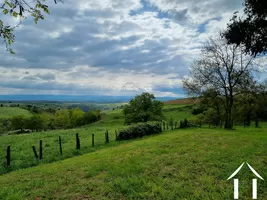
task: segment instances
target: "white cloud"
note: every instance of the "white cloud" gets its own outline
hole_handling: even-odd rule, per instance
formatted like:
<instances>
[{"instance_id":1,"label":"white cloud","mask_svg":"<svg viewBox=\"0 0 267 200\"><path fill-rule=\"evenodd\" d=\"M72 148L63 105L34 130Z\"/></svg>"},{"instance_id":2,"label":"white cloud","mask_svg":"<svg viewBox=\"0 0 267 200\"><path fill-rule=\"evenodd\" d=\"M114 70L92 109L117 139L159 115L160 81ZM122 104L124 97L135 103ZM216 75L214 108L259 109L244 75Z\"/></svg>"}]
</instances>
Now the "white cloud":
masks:
<instances>
[{"instance_id":1,"label":"white cloud","mask_svg":"<svg viewBox=\"0 0 267 200\"><path fill-rule=\"evenodd\" d=\"M193 58L198 56L201 45L207 40L210 35L216 35L227 23L235 10L241 10L241 0L236 1L228 0L208 0L204 2L195 0L131 0L127 1L119 0L90 1L84 0L75 1L66 0L64 4L53 5L53 1L49 2L51 14L45 16L45 20L35 25L32 19L27 19L21 27L16 30L16 42L13 47L17 54L12 56L6 52L4 45L0 50L0 57L1 61L0 68L0 93L10 92L15 93L49 93L68 94L72 93L83 94L92 94L96 93L121 95L132 94L142 91L149 91L161 96L179 96L180 92L174 89L181 87L181 78L188 73L188 68Z\"/></svg>"}]
</instances>

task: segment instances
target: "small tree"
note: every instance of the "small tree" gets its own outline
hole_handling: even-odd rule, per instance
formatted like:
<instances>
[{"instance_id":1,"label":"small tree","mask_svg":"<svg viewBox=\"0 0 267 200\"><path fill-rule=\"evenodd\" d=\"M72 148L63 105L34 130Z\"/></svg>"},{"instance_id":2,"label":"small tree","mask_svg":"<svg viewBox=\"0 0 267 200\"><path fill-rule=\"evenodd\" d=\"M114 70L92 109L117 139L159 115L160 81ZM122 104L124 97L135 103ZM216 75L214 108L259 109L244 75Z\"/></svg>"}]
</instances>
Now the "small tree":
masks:
<instances>
[{"instance_id":1,"label":"small tree","mask_svg":"<svg viewBox=\"0 0 267 200\"><path fill-rule=\"evenodd\" d=\"M128 124L142 122L146 122L150 120L160 121L163 117L162 111L163 105L163 103L155 99L154 95L149 93L143 93L140 95L138 95L133 99L129 102L129 104L124 107L123 111L125 118L125 124Z\"/></svg>"}]
</instances>

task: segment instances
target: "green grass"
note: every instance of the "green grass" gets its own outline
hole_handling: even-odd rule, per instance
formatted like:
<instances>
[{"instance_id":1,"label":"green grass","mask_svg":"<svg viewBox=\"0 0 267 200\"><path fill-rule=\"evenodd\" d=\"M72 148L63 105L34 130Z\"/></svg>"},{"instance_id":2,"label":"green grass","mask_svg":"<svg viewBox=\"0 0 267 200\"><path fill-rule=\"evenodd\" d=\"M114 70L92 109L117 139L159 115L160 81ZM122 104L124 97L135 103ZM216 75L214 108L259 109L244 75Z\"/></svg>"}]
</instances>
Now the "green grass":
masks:
<instances>
[{"instance_id":1,"label":"green grass","mask_svg":"<svg viewBox=\"0 0 267 200\"><path fill-rule=\"evenodd\" d=\"M61 160L67 158L98 150L104 148L109 148L110 146L119 145L119 142L115 142L115 130L120 130L118 129L125 127L122 125L123 120L120 109L115 111L111 111L110 114L104 116L102 120L93 124L81 127L81 128L65 130L55 130L43 132L39 132L26 134L14 135L1 136L0 151L0 174L6 173L17 169L31 167L43 163L48 163ZM35 159L33 151L31 146L35 146L38 151L39 147L39 142L41 139L43 142L43 160L41 161ZM6 150L9 145L11 146L12 167L7 168L5 165L6 161ZM81 146L81 150L76 150L76 133L79 133L79 135ZM58 139L61 135L63 150L63 157L61 157L59 149ZM105 133L107 129L109 132L110 142L109 146L105 144ZM92 134L95 134L95 145L96 146L92 147Z\"/></svg>"},{"instance_id":2,"label":"green grass","mask_svg":"<svg viewBox=\"0 0 267 200\"><path fill-rule=\"evenodd\" d=\"M195 119L195 116L191 114L191 109L193 105L182 105L176 104L178 105L164 105L163 111L164 113L165 120L169 122L171 117L174 121L177 121L178 123L178 125L180 121L185 119L190 120Z\"/></svg>"},{"instance_id":3,"label":"green grass","mask_svg":"<svg viewBox=\"0 0 267 200\"><path fill-rule=\"evenodd\" d=\"M67 130L55 130L44 132L39 132L26 134L14 135L1 136L0 151L0 174L2 174L19 169L38 165L42 163L50 163L75 156L105 148L109 148L111 146L116 146L120 144L119 142L115 142L115 130L119 131L120 129L124 128L124 118L122 113L122 109L110 110L104 112L104 115L102 120L93 124L84 126L80 128ZM42 140L44 148L43 152L44 156L42 161L36 160L31 146L35 146L38 152L39 146L39 141ZM185 119L182 116L191 115L188 109L177 112L177 110L173 111L168 111L169 104L164 112L165 116L172 115L181 116L181 119ZM9 145L11 146L12 167L7 168L5 164L6 162L6 150ZM81 150L76 150L76 133L79 133L81 144ZM105 144L105 131L109 130L110 142L109 146ZM63 157L60 155L58 139L61 135L63 150ZM95 134L95 146L92 148L92 134ZM173 108L181 108L181 105L177 105Z\"/></svg>"},{"instance_id":4,"label":"green grass","mask_svg":"<svg viewBox=\"0 0 267 200\"><path fill-rule=\"evenodd\" d=\"M267 141L266 129L242 128L232 131L227 131L220 129L213 129L202 128L198 129L186 129L166 132L162 134L124 143L70 159L13 172L0 176L0 196L4 199L130 199L233 199L233 180L226 181L231 174L242 162L247 161L263 178L267 177L266 153ZM251 174L245 166L238 176L240 180L240 199L251 199ZM258 199L263 199L267 196L266 181L258 181Z\"/></svg>"},{"instance_id":5,"label":"green grass","mask_svg":"<svg viewBox=\"0 0 267 200\"><path fill-rule=\"evenodd\" d=\"M0 118L8 118L19 115L31 116L32 115L28 110L17 107L0 107Z\"/></svg>"},{"instance_id":6,"label":"green grass","mask_svg":"<svg viewBox=\"0 0 267 200\"><path fill-rule=\"evenodd\" d=\"M266 181L267 173L267 128L266 124L261 124L261 128L246 128L238 127L234 130L228 131L217 128L196 128L180 129L172 131L166 131L158 135L146 137L135 140L120 142L115 141L114 131L123 127L123 118L121 110L106 111L102 121L77 129L17 135L2 136L0 146L0 172L5 173L8 169L4 167L6 146L11 144L12 172L0 176L0 199L14 200L27 199L132 199L175 199L194 200L211 199L218 200L233 199L233 180L226 180L243 162L248 162ZM251 179L255 178L245 165L237 177L239 181L239 193L240 199L252 199ZM178 119L191 118L190 110L178 105L164 106L164 115ZM36 161L31 146L36 145L37 149L40 138L44 142L44 160L40 162ZM267 195L267 182L258 180L258 199L264 199ZM79 132L81 143L81 150L75 150L75 132ZM110 132L111 144L104 144L104 133L107 128ZM63 159L59 154L58 135L63 138ZM91 133L95 133L95 147L91 147ZM178 113L177 108L183 108ZM34 167L28 168L34 165L40 165Z\"/></svg>"}]
</instances>

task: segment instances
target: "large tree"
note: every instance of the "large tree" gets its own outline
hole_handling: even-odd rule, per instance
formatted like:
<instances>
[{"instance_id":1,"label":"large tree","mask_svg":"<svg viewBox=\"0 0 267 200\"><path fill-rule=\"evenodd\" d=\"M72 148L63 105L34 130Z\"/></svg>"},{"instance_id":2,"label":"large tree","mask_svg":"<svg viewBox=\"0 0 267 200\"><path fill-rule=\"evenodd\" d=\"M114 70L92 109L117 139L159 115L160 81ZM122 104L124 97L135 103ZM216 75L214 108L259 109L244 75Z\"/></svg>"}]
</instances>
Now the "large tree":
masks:
<instances>
[{"instance_id":1,"label":"large tree","mask_svg":"<svg viewBox=\"0 0 267 200\"><path fill-rule=\"evenodd\" d=\"M267 52L267 0L245 0L244 3L245 8L244 9L245 16L243 18L237 17L237 12L235 13L230 22L227 29L223 34L229 43L234 44L241 45L245 45L245 49L246 53L250 53L252 55L262 54Z\"/></svg>"},{"instance_id":2,"label":"large tree","mask_svg":"<svg viewBox=\"0 0 267 200\"><path fill-rule=\"evenodd\" d=\"M191 76L183 80L183 86L186 93L190 95L201 95L207 91L210 90L214 91L223 100L224 112L224 128L231 129L233 125L232 113L232 109L234 102L234 97L241 92L245 92L248 87L248 85L252 82L253 76L252 76L254 68L253 61L253 56L243 54L243 50L241 46L234 45L230 45L222 38L216 39L218 40L211 39L203 46L200 57L194 61L191 67Z\"/></svg>"},{"instance_id":3,"label":"large tree","mask_svg":"<svg viewBox=\"0 0 267 200\"><path fill-rule=\"evenodd\" d=\"M125 124L128 124L140 122L146 122L150 120L161 120L163 116L162 112L163 104L163 103L155 99L154 95L146 92L145 92L140 95L138 95L129 102L129 104L124 107L123 111L125 118Z\"/></svg>"},{"instance_id":4,"label":"large tree","mask_svg":"<svg viewBox=\"0 0 267 200\"><path fill-rule=\"evenodd\" d=\"M15 18L19 17L20 22L16 25L12 27L6 22L2 19L0 19L0 39L2 39L2 41L6 46L7 51L11 52L9 53L14 53L14 52L11 47L12 44L15 40L15 36L14 31L22 22L22 20L29 16L33 17L33 18L36 24L37 23L39 19L44 19L44 13L50 14L49 13L49 9L48 5L45 4L46 0L5 0L4 3L0 4L0 8L3 14L6 15L10 14L10 17L15 17ZM56 3L59 2L63 2L63 0L53 0L55 4Z\"/></svg>"}]
</instances>

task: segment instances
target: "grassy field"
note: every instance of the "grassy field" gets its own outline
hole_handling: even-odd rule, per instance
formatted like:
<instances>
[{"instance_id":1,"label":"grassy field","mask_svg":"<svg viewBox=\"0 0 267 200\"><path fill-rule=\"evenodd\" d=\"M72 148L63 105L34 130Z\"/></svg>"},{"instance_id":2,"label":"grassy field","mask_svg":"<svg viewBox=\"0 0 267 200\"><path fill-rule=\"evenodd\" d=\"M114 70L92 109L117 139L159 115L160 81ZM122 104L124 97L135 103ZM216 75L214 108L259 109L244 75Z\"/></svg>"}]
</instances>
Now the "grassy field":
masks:
<instances>
[{"instance_id":1,"label":"grassy field","mask_svg":"<svg viewBox=\"0 0 267 200\"><path fill-rule=\"evenodd\" d=\"M39 132L26 134L2 136L0 146L0 175L14 170L38 165L42 163L48 163L83 154L101 149L119 145L119 142L115 142L115 131L124 128L124 120L122 110L114 110L105 111L102 120L93 124L85 126L80 128L67 130L55 130L44 132ZM192 118L192 116L189 109L181 105L165 105L163 111L167 121L172 117L176 121L182 120L185 118ZM32 147L34 145L38 151L39 147L39 140L43 141L44 150L43 160L41 161L35 159ZM6 150L9 145L11 146L12 166L8 168L5 166L6 160ZM79 133L81 144L81 150L76 150L76 133ZM60 135L62 139L63 151L63 157L60 155L58 139ZM105 144L105 131L109 130L110 142L109 146ZM95 146L92 148L92 134L95 134Z\"/></svg>"},{"instance_id":2,"label":"grassy field","mask_svg":"<svg viewBox=\"0 0 267 200\"><path fill-rule=\"evenodd\" d=\"M77 129L18 135L2 136L0 146L0 169L3 174L8 171L4 167L6 146L11 144L12 158L12 169L27 168L11 172L7 174L0 175L0 199L20 200L25 199L160 199L216 199L233 199L233 180L226 180L242 163L247 161L265 180L267 176L267 157L266 153L267 143L267 127L255 128L244 128L238 127L234 130L228 131L216 128L196 128L180 129L172 131L166 131L158 135L122 142L116 142L114 132L123 126L123 117L120 110L107 111L103 119L97 123ZM253 176L246 165L237 176L240 182L239 189L240 199L252 199L251 180ZM177 119L192 118L188 108L180 105L165 105L163 114ZM35 160L31 146L37 145L41 138L44 144L44 160L40 163ZM258 199L264 199L267 195L267 182L258 180ZM81 150L75 150L75 132L79 132L81 143ZM104 144L104 133L107 128L110 133L111 141L109 145ZM59 154L58 135L63 138L63 159ZM96 137L96 146L91 148L91 136L94 132ZM26 168L33 165L40 165L35 167Z\"/></svg>"},{"instance_id":3,"label":"grassy field","mask_svg":"<svg viewBox=\"0 0 267 200\"><path fill-rule=\"evenodd\" d=\"M8 118L19 115L31 116L32 115L28 110L17 107L0 107L0 118Z\"/></svg>"},{"instance_id":4,"label":"grassy field","mask_svg":"<svg viewBox=\"0 0 267 200\"><path fill-rule=\"evenodd\" d=\"M118 142L114 142L115 140L115 130L118 130L123 127L123 118L121 110L115 110L113 111L108 111L101 121L79 128L75 129L63 130L54 130L50 131L25 134L13 135L1 136L0 151L0 174L2 174L16 169L25 168L43 163L47 163L60 160L89 152L95 151L102 148L107 148L111 146L118 145ZM43 160L41 161L35 159L33 151L31 146L35 146L39 150L39 142L41 139L43 142ZM8 168L5 166L6 160L6 150L9 145L11 146L12 166ZM81 149L76 151L76 133L79 133L79 136L81 144ZM110 142L109 146L105 144L105 133L107 129L109 132ZM63 157L61 157L59 149L59 135L62 139L63 153ZM95 134L95 145L96 146L92 147L92 134Z\"/></svg>"},{"instance_id":5,"label":"grassy field","mask_svg":"<svg viewBox=\"0 0 267 200\"><path fill-rule=\"evenodd\" d=\"M225 131L221 129L212 129L202 128L200 129L188 129L165 132L159 135L126 142L119 145L99 150L91 153L57 162L14 172L0 176L0 196L4 199L16 200L23 199L217 199L233 199L233 180L227 182L227 178L246 160L263 178L267 177L267 158L266 154L267 140L266 129L242 128L232 131ZM238 176L240 180L240 188L239 192L241 199L251 199L251 181L252 175L245 166ZM267 194L266 181L258 181L258 199L265 199Z\"/></svg>"}]
</instances>

